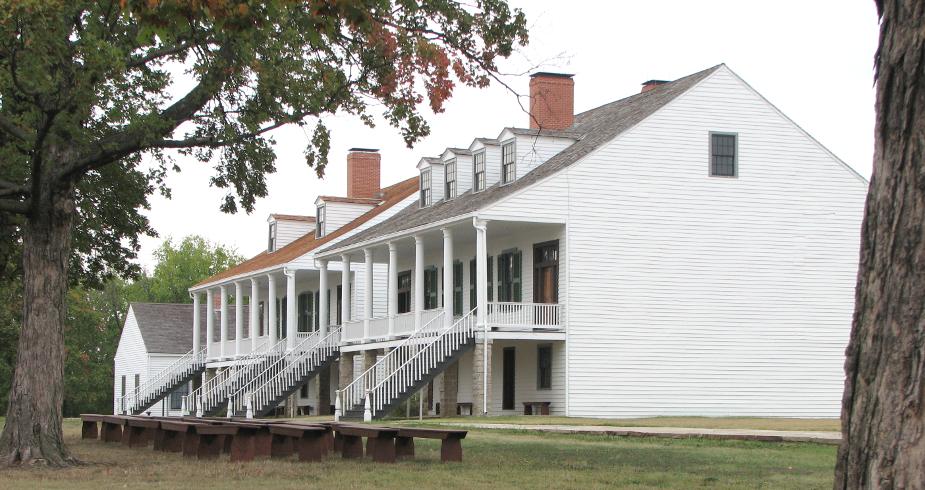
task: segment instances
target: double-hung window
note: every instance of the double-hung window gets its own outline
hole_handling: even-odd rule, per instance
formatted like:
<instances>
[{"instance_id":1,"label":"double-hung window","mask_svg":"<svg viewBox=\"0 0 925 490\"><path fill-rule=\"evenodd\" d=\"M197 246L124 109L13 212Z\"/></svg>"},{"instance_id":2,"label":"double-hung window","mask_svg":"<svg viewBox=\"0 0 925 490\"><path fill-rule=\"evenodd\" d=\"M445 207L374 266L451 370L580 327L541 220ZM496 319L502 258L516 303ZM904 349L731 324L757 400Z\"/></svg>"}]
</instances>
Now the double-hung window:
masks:
<instances>
[{"instance_id":1,"label":"double-hung window","mask_svg":"<svg viewBox=\"0 0 925 490\"><path fill-rule=\"evenodd\" d=\"M445 199L449 200L455 198L457 194L457 183L456 179L457 173L457 159L452 159L445 165Z\"/></svg>"},{"instance_id":2,"label":"double-hung window","mask_svg":"<svg viewBox=\"0 0 925 490\"><path fill-rule=\"evenodd\" d=\"M399 314L411 312L411 297L412 275L411 271L405 271L398 274L397 295L398 304L397 309Z\"/></svg>"},{"instance_id":3,"label":"double-hung window","mask_svg":"<svg viewBox=\"0 0 925 490\"><path fill-rule=\"evenodd\" d=\"M710 133L710 150L711 154L710 171L710 176L727 177L737 177L737 135L728 133Z\"/></svg>"},{"instance_id":4,"label":"double-hung window","mask_svg":"<svg viewBox=\"0 0 925 490\"><path fill-rule=\"evenodd\" d=\"M522 253L518 250L511 251L506 251L498 256L498 301L503 302L522 302Z\"/></svg>"},{"instance_id":5,"label":"double-hung window","mask_svg":"<svg viewBox=\"0 0 925 490\"><path fill-rule=\"evenodd\" d=\"M424 286L425 300L424 309L429 310L434 309L439 307L439 301L438 286L439 276L437 268L433 266L424 269Z\"/></svg>"},{"instance_id":6,"label":"double-hung window","mask_svg":"<svg viewBox=\"0 0 925 490\"><path fill-rule=\"evenodd\" d=\"M318 205L316 212L316 238L324 237L324 232L326 216L326 210L324 205Z\"/></svg>"},{"instance_id":7,"label":"double-hung window","mask_svg":"<svg viewBox=\"0 0 925 490\"><path fill-rule=\"evenodd\" d=\"M547 344L538 346L537 351L537 389L544 390L552 389L552 346Z\"/></svg>"},{"instance_id":8,"label":"double-hung window","mask_svg":"<svg viewBox=\"0 0 925 490\"><path fill-rule=\"evenodd\" d=\"M516 177L516 160L515 141L502 144L502 183L506 184L514 181Z\"/></svg>"},{"instance_id":9,"label":"double-hung window","mask_svg":"<svg viewBox=\"0 0 925 490\"><path fill-rule=\"evenodd\" d=\"M313 330L313 319L314 307L313 302L314 296L310 293L303 293L298 295L298 332L309 332Z\"/></svg>"},{"instance_id":10,"label":"double-hung window","mask_svg":"<svg viewBox=\"0 0 925 490\"><path fill-rule=\"evenodd\" d=\"M431 170L432 169L428 168L421 171L420 176L420 204L422 208L428 206L432 203Z\"/></svg>"},{"instance_id":11,"label":"double-hung window","mask_svg":"<svg viewBox=\"0 0 925 490\"><path fill-rule=\"evenodd\" d=\"M276 249L277 227L277 222L273 222L269 224L268 236L268 240L267 251L270 252L274 252Z\"/></svg>"},{"instance_id":12,"label":"double-hung window","mask_svg":"<svg viewBox=\"0 0 925 490\"><path fill-rule=\"evenodd\" d=\"M482 150L473 155L473 187L474 193L486 189L486 151Z\"/></svg>"},{"instance_id":13,"label":"double-hung window","mask_svg":"<svg viewBox=\"0 0 925 490\"><path fill-rule=\"evenodd\" d=\"M453 312L454 316L461 316L463 313L463 263L460 261L453 261Z\"/></svg>"}]
</instances>

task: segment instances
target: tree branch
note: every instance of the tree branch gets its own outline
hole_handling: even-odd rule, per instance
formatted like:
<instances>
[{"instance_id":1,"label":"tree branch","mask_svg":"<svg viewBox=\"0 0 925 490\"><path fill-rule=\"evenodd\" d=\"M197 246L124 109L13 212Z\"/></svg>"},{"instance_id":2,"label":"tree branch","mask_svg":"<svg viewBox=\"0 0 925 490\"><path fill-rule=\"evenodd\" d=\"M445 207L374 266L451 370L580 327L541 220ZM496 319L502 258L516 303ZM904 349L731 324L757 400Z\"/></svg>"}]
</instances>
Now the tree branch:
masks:
<instances>
[{"instance_id":1,"label":"tree branch","mask_svg":"<svg viewBox=\"0 0 925 490\"><path fill-rule=\"evenodd\" d=\"M1 115L0 116L0 128L6 133L20 140L25 142L29 141L31 134L26 130L17 125L12 121Z\"/></svg>"},{"instance_id":2,"label":"tree branch","mask_svg":"<svg viewBox=\"0 0 925 490\"><path fill-rule=\"evenodd\" d=\"M136 68L144 65L151 61L159 58L182 53L195 45L195 43L181 43L181 44L167 48L149 50L144 56L130 57L126 64L126 68Z\"/></svg>"}]
</instances>

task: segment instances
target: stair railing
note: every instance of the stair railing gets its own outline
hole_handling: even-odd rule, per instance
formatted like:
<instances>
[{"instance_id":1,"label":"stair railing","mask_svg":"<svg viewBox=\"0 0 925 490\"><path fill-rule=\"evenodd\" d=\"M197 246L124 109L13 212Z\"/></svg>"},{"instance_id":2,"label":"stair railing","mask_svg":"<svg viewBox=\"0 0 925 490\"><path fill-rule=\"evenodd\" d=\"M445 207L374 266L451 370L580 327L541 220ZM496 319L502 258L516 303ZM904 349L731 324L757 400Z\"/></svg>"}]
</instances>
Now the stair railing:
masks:
<instances>
[{"instance_id":1,"label":"stair railing","mask_svg":"<svg viewBox=\"0 0 925 490\"><path fill-rule=\"evenodd\" d=\"M140 406L149 401L153 397L166 395L167 389L180 380L203 366L206 360L206 348L202 347L197 353L191 350L148 379L130 393L126 394L118 399L124 414L132 414Z\"/></svg>"},{"instance_id":2,"label":"stair railing","mask_svg":"<svg viewBox=\"0 0 925 490\"><path fill-rule=\"evenodd\" d=\"M411 357L425 344L440 333L438 326L442 325L444 311L440 311L438 314L386 354L377 362L360 375L355 377L351 383L337 391L337 396L335 400L335 409L341 412L335 415L342 415L345 411L354 409L363 402L367 389L377 385L377 373L388 376L391 371L390 367L399 365Z\"/></svg>"},{"instance_id":3,"label":"stair railing","mask_svg":"<svg viewBox=\"0 0 925 490\"><path fill-rule=\"evenodd\" d=\"M339 348L341 331L340 327L333 327L325 336L321 336L320 331L312 332L291 350L282 354L279 358L229 396L229 413L236 414L246 410L249 403L255 413L261 411L279 396L292 388L294 383L309 373Z\"/></svg>"},{"instance_id":4,"label":"stair railing","mask_svg":"<svg viewBox=\"0 0 925 490\"><path fill-rule=\"evenodd\" d=\"M426 345L422 345L410 356L371 388L367 391L364 405L370 413L364 413L364 419L369 420L372 414L380 412L386 404L403 394L405 390L428 375L430 370L451 356L462 346L470 341L475 336L477 320L474 307L468 313L451 325L437 332Z\"/></svg>"}]
</instances>

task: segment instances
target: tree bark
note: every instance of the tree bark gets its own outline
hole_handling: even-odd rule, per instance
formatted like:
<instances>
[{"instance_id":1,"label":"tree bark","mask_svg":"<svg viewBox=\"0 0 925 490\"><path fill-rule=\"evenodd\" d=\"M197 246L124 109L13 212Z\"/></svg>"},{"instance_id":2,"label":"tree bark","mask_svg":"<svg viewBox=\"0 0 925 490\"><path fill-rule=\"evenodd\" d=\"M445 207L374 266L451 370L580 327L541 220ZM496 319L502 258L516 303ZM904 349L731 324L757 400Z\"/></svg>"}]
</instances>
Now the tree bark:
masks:
<instances>
[{"instance_id":1,"label":"tree bark","mask_svg":"<svg viewBox=\"0 0 925 490\"><path fill-rule=\"evenodd\" d=\"M18 345L17 360L12 382L5 424L0 440L0 464L46 464L54 466L66 466L76 462L64 446L62 428L63 383L65 354L63 333L66 311L66 295L68 288L67 271L71 247L71 230L76 213L72 186L65 188L46 188L33 195L33 206L23 231L23 323Z\"/></svg>"},{"instance_id":2,"label":"tree bark","mask_svg":"<svg viewBox=\"0 0 925 490\"><path fill-rule=\"evenodd\" d=\"M925 3L914 0L885 0L878 2L881 19L880 44L876 59L877 81L874 167L864 218L854 320L846 360L846 379L842 410L842 442L838 452L834 488L925 488L925 419L922 414L925 403L925 160L925 45Z\"/></svg>"}]
</instances>

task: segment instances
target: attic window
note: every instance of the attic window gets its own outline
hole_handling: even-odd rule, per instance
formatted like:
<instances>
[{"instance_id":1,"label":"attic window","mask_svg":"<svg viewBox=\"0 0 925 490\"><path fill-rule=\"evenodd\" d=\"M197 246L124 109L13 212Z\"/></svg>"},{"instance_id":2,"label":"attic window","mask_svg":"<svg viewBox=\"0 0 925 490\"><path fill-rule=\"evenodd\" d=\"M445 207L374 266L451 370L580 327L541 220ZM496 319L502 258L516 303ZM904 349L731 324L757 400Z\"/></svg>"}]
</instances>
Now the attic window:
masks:
<instances>
[{"instance_id":1,"label":"attic window","mask_svg":"<svg viewBox=\"0 0 925 490\"><path fill-rule=\"evenodd\" d=\"M420 172L420 204L422 207L429 206L432 202L431 171L430 167L425 169Z\"/></svg>"},{"instance_id":2,"label":"attic window","mask_svg":"<svg viewBox=\"0 0 925 490\"><path fill-rule=\"evenodd\" d=\"M325 232L324 230L325 226L325 205L318 205L316 212L316 238L324 237Z\"/></svg>"},{"instance_id":3,"label":"attic window","mask_svg":"<svg viewBox=\"0 0 925 490\"><path fill-rule=\"evenodd\" d=\"M486 185L485 161L486 157L486 151L483 150L473 155L474 191L477 192L485 189Z\"/></svg>"},{"instance_id":4,"label":"attic window","mask_svg":"<svg viewBox=\"0 0 925 490\"><path fill-rule=\"evenodd\" d=\"M267 252L274 252L276 249L277 227L277 222L273 222L269 224L268 237L268 241Z\"/></svg>"},{"instance_id":5,"label":"attic window","mask_svg":"<svg viewBox=\"0 0 925 490\"><path fill-rule=\"evenodd\" d=\"M456 197L457 193L456 177L457 173L457 163L456 159L452 159L446 163L445 178L445 199L452 199Z\"/></svg>"},{"instance_id":6,"label":"attic window","mask_svg":"<svg viewBox=\"0 0 925 490\"><path fill-rule=\"evenodd\" d=\"M729 133L710 133L711 162L710 175L720 177L737 177L737 135Z\"/></svg>"},{"instance_id":7,"label":"attic window","mask_svg":"<svg viewBox=\"0 0 925 490\"><path fill-rule=\"evenodd\" d=\"M516 177L515 156L515 142L511 141L502 145L502 183L506 184L514 181Z\"/></svg>"}]
</instances>

